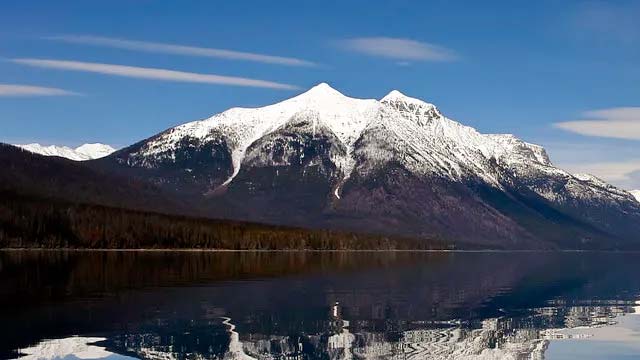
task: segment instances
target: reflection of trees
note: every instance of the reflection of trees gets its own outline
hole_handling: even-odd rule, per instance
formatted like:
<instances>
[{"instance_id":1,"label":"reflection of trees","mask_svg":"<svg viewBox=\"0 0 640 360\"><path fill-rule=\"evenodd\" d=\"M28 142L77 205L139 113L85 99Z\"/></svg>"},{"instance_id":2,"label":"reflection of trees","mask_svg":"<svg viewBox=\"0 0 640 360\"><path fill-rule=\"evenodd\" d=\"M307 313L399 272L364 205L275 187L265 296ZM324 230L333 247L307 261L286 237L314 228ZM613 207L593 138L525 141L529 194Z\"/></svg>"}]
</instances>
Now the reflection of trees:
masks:
<instances>
[{"instance_id":1,"label":"reflection of trees","mask_svg":"<svg viewBox=\"0 0 640 360\"><path fill-rule=\"evenodd\" d=\"M421 263L437 263L446 259L448 255L440 253L426 253L418 256L403 252L365 253L337 252L203 252L184 252L156 251L139 252L49 251L12 251L0 253L0 290L13 295L0 298L0 302L14 300L24 295L30 295L26 300L43 301L53 298L71 298L148 287L191 285L215 281L284 276L294 274L332 272L346 272L374 268L382 269Z\"/></svg>"}]
</instances>

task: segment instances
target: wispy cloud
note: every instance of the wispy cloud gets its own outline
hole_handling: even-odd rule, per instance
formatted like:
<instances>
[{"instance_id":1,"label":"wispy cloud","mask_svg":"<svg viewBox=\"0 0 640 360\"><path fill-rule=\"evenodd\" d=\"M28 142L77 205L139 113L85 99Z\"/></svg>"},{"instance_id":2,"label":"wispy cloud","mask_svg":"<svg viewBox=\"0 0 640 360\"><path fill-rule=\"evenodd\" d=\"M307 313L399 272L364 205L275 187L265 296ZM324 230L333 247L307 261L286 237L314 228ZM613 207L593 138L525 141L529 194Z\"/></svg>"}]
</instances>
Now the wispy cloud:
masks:
<instances>
[{"instance_id":1,"label":"wispy cloud","mask_svg":"<svg viewBox=\"0 0 640 360\"><path fill-rule=\"evenodd\" d=\"M603 137L636 140L640 140L640 107L622 107L618 108L613 108L589 111L582 114L587 118L593 119L584 119L554 123L553 126L557 128L587 136Z\"/></svg>"},{"instance_id":2,"label":"wispy cloud","mask_svg":"<svg viewBox=\"0 0 640 360\"><path fill-rule=\"evenodd\" d=\"M640 157L637 144L632 141L624 141L604 139L584 138L577 138L573 141L559 141L559 140L543 142L555 165L572 173L589 173L619 187L627 189L640 189Z\"/></svg>"},{"instance_id":3,"label":"wispy cloud","mask_svg":"<svg viewBox=\"0 0 640 360\"><path fill-rule=\"evenodd\" d=\"M60 35L45 37L45 39L69 43L97 46L130 50L136 51L180 55L250 61L254 62L292 66L315 66L314 62L292 57L287 57L277 56L215 48L200 47L172 44L132 40L104 37L85 35Z\"/></svg>"},{"instance_id":4,"label":"wispy cloud","mask_svg":"<svg viewBox=\"0 0 640 360\"><path fill-rule=\"evenodd\" d=\"M361 53L372 56L408 61L439 61L443 62L456 60L458 57L454 51L437 45L409 39L385 37L361 37L342 40L338 43L344 48L348 50Z\"/></svg>"},{"instance_id":5,"label":"wispy cloud","mask_svg":"<svg viewBox=\"0 0 640 360\"><path fill-rule=\"evenodd\" d=\"M568 163L563 166L567 171L574 173L586 173L594 175L608 182L626 189L640 189L640 159L632 159L625 161L620 161L584 163Z\"/></svg>"},{"instance_id":6,"label":"wispy cloud","mask_svg":"<svg viewBox=\"0 0 640 360\"><path fill-rule=\"evenodd\" d=\"M202 83L236 86L253 87L292 90L299 89L293 85L256 79L209 74L187 72L156 68L151 68L109 64L74 61L45 59L19 58L17 59L11 59L12 62L35 67L56 69L85 72L97 73L122 77L179 82Z\"/></svg>"},{"instance_id":7,"label":"wispy cloud","mask_svg":"<svg viewBox=\"0 0 640 360\"><path fill-rule=\"evenodd\" d=\"M25 85L15 84L6 84L0 83L0 97L24 97L47 96L58 96L81 95L78 93L57 88L36 86Z\"/></svg>"}]
</instances>

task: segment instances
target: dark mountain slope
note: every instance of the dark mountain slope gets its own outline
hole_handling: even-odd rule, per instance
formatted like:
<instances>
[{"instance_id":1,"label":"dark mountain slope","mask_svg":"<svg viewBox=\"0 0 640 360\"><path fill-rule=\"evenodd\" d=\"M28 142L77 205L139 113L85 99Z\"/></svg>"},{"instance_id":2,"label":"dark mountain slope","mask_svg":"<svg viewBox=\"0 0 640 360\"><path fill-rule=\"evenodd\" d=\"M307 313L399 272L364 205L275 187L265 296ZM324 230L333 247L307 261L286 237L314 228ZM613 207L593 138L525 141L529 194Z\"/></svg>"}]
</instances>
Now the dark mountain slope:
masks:
<instances>
[{"instance_id":1,"label":"dark mountain slope","mask_svg":"<svg viewBox=\"0 0 640 360\"><path fill-rule=\"evenodd\" d=\"M304 93L276 104L260 108L233 108L207 119L180 125L89 165L100 170L150 182L204 210L207 216L315 228L325 228L415 237L442 238L486 248L529 248L612 249L640 247L640 204L631 194L591 177L569 173L554 166L543 148L507 134L483 134L446 117L433 105L393 91L380 100L349 98L323 83Z\"/></svg>"},{"instance_id":2,"label":"dark mountain slope","mask_svg":"<svg viewBox=\"0 0 640 360\"><path fill-rule=\"evenodd\" d=\"M132 177L123 177L90 168L83 162L79 162L57 157L48 157L32 153L13 146L0 143L0 193L20 195L45 199L54 199L75 203L84 203L143 210L150 210L171 213L188 213L192 212L186 204L179 201L149 182Z\"/></svg>"}]
</instances>

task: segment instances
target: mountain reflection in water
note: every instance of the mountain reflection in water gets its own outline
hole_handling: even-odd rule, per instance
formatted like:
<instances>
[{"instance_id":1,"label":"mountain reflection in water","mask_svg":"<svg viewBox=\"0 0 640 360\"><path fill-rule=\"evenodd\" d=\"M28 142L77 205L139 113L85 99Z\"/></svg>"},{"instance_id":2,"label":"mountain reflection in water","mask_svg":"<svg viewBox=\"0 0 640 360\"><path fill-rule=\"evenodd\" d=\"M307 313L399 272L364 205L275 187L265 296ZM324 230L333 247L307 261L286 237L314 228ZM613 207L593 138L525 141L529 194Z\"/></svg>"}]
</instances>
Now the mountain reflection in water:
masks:
<instances>
[{"instance_id":1,"label":"mountain reflection in water","mask_svg":"<svg viewBox=\"0 0 640 360\"><path fill-rule=\"evenodd\" d=\"M616 341L631 352L640 350L626 345L638 341L638 305L640 280L634 275L640 254L592 253L528 253L278 252L64 252L0 251L0 315L4 325L0 331L0 358L56 358L237 359L550 359L572 350L573 342Z\"/></svg>"}]
</instances>

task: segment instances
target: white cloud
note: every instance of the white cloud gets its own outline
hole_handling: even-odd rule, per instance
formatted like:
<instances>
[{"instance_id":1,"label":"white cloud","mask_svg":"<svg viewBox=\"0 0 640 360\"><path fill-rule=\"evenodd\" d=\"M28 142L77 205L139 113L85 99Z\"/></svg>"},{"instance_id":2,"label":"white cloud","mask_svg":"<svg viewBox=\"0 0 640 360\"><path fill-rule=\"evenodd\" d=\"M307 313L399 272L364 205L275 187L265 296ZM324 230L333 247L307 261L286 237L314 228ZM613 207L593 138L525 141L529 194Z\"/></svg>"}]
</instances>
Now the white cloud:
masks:
<instances>
[{"instance_id":1,"label":"white cloud","mask_svg":"<svg viewBox=\"0 0 640 360\"><path fill-rule=\"evenodd\" d=\"M84 35L61 35L57 36L44 37L45 39L69 43L116 48L136 51L204 57L228 59L233 60L240 60L291 66L315 66L313 62L296 58L269 55L223 49L189 46L163 43L140 41L103 37Z\"/></svg>"},{"instance_id":2,"label":"white cloud","mask_svg":"<svg viewBox=\"0 0 640 360\"><path fill-rule=\"evenodd\" d=\"M588 173L596 176L617 186L628 189L636 189L640 188L640 159L633 159L622 161L583 163L570 163L562 164L563 168L572 173Z\"/></svg>"},{"instance_id":3,"label":"white cloud","mask_svg":"<svg viewBox=\"0 0 640 360\"><path fill-rule=\"evenodd\" d=\"M552 126L568 131L587 136L603 137L636 140L640 140L640 107L622 107L620 108L614 108L590 111L584 113L585 117L595 119L566 121L553 124Z\"/></svg>"},{"instance_id":4,"label":"white cloud","mask_svg":"<svg viewBox=\"0 0 640 360\"><path fill-rule=\"evenodd\" d=\"M21 58L11 60L12 62L25 65L37 67L97 73L125 77L180 82L203 83L250 87L293 90L298 88L292 85L269 81L247 78L226 76L213 74L196 73L154 68L150 68L109 64L61 60Z\"/></svg>"},{"instance_id":5,"label":"white cloud","mask_svg":"<svg viewBox=\"0 0 640 360\"><path fill-rule=\"evenodd\" d=\"M22 97L45 96L59 96L80 95L77 93L57 88L35 86L15 84L4 84L0 83L0 97Z\"/></svg>"},{"instance_id":6,"label":"white cloud","mask_svg":"<svg viewBox=\"0 0 640 360\"><path fill-rule=\"evenodd\" d=\"M368 55L408 61L452 61L457 59L457 55L453 51L437 45L408 39L384 37L363 37L359 38L353 38L340 41L340 44L346 49Z\"/></svg>"},{"instance_id":7,"label":"white cloud","mask_svg":"<svg viewBox=\"0 0 640 360\"><path fill-rule=\"evenodd\" d=\"M614 185L624 189L640 189L640 157L637 144L630 142L591 139L587 138L578 142L547 142L545 145L555 165L572 173L587 173L592 174Z\"/></svg>"}]
</instances>

